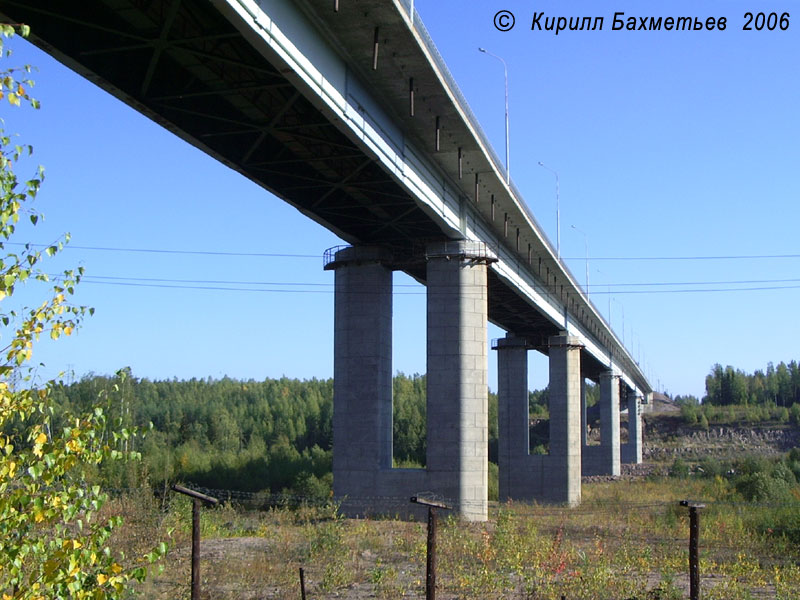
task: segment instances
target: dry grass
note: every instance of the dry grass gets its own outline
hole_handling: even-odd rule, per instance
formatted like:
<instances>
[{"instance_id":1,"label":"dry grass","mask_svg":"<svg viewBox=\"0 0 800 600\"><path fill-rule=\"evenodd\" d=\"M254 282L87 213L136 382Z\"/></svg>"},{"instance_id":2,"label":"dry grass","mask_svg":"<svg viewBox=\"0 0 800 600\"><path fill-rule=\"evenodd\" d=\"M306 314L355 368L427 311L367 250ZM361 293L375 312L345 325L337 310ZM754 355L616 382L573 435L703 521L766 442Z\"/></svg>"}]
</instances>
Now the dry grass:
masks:
<instances>
[{"instance_id":1,"label":"dry grass","mask_svg":"<svg viewBox=\"0 0 800 600\"><path fill-rule=\"evenodd\" d=\"M496 506L488 523L468 524L451 518L441 521L438 599L472 599L617 599L663 600L688 597L687 567L688 517L677 501L686 497L711 500L702 518L701 552L704 599L800 598L800 571L795 564L795 549L778 539L752 532L751 517L760 508L712 502L724 494L721 483L664 480L585 484L583 505L576 509L518 504ZM204 598L240 600L300 598L299 569L304 567L308 599L424 598L425 556L425 525L391 520L352 520L340 518L329 508L306 508L298 510L246 511L226 506L203 512L202 573ZM118 532L117 545L121 548L144 547L173 527L170 553L163 573L154 576L137 590L138 596L160 600L188 598L190 573L190 505L177 498L165 513L156 503L141 497L112 502L112 508L126 514L127 525Z\"/></svg>"}]
</instances>

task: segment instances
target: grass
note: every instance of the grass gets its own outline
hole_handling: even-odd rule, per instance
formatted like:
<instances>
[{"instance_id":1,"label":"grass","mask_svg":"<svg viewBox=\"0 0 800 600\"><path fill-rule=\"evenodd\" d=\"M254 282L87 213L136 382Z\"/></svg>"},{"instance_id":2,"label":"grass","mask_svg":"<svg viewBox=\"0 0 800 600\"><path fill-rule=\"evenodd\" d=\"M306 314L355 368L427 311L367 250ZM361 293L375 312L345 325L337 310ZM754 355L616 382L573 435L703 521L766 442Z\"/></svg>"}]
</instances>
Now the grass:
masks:
<instances>
[{"instance_id":1,"label":"grass","mask_svg":"<svg viewBox=\"0 0 800 600\"><path fill-rule=\"evenodd\" d=\"M796 564L799 550L774 531L762 527L770 511L791 510L784 506L758 506L732 500L726 480L652 480L585 484L583 504L577 509L512 503L495 506L487 523L464 523L452 517L442 519L439 534L438 598L442 600L469 599L613 599L664 600L688 597L688 511L677 504L680 499L703 499L708 505L701 515L701 570L704 599L800 598L800 571ZM299 598L299 568L304 568L308 598L424 598L426 537L424 524L391 520L351 520L338 517L334 507L305 507L295 510L245 511L229 505L202 512L203 598L241 600ZM163 569L137 590L139 597L169 600L189 597L190 549L190 504L181 498L173 498L166 513L143 495L136 499L116 499L108 508L126 513L127 525L117 532L117 548L132 548L150 543L172 527L171 550ZM800 512L800 502L792 509Z\"/></svg>"}]
</instances>

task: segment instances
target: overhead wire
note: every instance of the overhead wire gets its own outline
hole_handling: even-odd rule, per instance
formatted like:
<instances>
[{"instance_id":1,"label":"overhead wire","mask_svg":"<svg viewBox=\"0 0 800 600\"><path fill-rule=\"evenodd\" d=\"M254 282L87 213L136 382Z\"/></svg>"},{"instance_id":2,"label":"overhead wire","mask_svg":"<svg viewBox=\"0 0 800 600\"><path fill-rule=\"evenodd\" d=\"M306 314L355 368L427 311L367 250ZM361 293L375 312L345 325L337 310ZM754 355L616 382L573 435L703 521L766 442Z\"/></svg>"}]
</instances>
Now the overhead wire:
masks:
<instances>
[{"instance_id":1,"label":"overhead wire","mask_svg":"<svg viewBox=\"0 0 800 600\"><path fill-rule=\"evenodd\" d=\"M796 278L781 279L763 279L724 281L642 282L638 283L607 283L590 286L590 294L597 296L618 295L716 293L752 291L768 291L800 289L800 279ZM84 275L85 283L135 287L229 291L252 291L264 293L333 293L333 289L295 289L300 288L332 288L333 283L240 281L108 276L98 276ZM320 259L320 254L196 250L65 245L64 249L93 251L234 257ZM765 254L759 255L700 256L604 257L593 257L592 260L637 261L682 260L723 260L800 258L800 254ZM27 246L34 248L48 248L46 244L26 244L9 242L8 245ZM658 287L662 288L671 286L693 286L686 288L652 290L635 288ZM797 283L799 285L764 285L755 286L751 284L786 284ZM267 289L240 286L274 286ZM582 258L566 258L563 260L585 260ZM723 286L715 288L701 287L714 285ZM421 291L407 294L420 294L425 293ZM574 291L567 294L580 295ZM398 285L397 287L416 287Z\"/></svg>"},{"instance_id":2,"label":"overhead wire","mask_svg":"<svg viewBox=\"0 0 800 600\"><path fill-rule=\"evenodd\" d=\"M266 293L301 293L334 294L333 283L297 282L275 282L204 280L188 280L161 278L136 278L84 275L82 282L89 284L172 289L182 289L259 292ZM591 295L616 295L714 293L754 291L770 291L800 289L800 285L704 288L633 290L621 290L609 291L600 289L591 291ZM421 295L425 293L421 288L419 291L394 292L400 295ZM423 287L410 284L399 284L394 287L414 288ZM688 285L711 285L712 283L696 282ZM328 288L326 289L296 289L301 287ZM669 284L625 284L629 285L671 285ZM278 286L267 288L254 286Z\"/></svg>"},{"instance_id":3,"label":"overhead wire","mask_svg":"<svg viewBox=\"0 0 800 600\"><path fill-rule=\"evenodd\" d=\"M133 248L98 246L81 246L70 244L64 246L64 249L96 251L146 253L205 255L252 257L303 258L318 259L322 257L318 254L267 253L194 250L139 248ZM742 260L795 259L800 258L800 254L764 254L762 255L703 255L681 256L592 256L591 261L672 261L695 260ZM586 256L579 257L562 257L562 261L584 261ZM29 244L33 248L46 248L52 244ZM12 242L5 242L6 245L24 246L28 244Z\"/></svg>"}]
</instances>

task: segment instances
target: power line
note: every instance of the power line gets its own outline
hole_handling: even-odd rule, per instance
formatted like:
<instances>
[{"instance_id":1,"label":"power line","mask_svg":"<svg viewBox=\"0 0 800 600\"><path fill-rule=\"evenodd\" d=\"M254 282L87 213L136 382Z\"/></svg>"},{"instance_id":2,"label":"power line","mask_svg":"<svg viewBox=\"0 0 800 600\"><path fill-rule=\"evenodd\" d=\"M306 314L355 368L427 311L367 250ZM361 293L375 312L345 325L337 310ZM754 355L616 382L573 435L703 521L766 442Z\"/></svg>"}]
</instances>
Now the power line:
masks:
<instances>
[{"instance_id":1,"label":"power line","mask_svg":"<svg viewBox=\"0 0 800 600\"><path fill-rule=\"evenodd\" d=\"M800 282L799 278L792 278L790 279L776 279L754 280L711 281L695 281L673 282L657 282L635 283L614 283L594 284L589 288L614 287L654 286L689 285L740 285L762 283L785 283Z\"/></svg>"},{"instance_id":2,"label":"power line","mask_svg":"<svg viewBox=\"0 0 800 600\"><path fill-rule=\"evenodd\" d=\"M662 290L627 290L607 291L599 290L590 292L593 295L604 295L643 294L660 294L683 293L704 293L727 292L756 291L786 290L795 289L800 289L800 284L793 286L770 286L748 287L715 288L705 289L684 289Z\"/></svg>"},{"instance_id":3,"label":"power line","mask_svg":"<svg viewBox=\"0 0 800 600\"><path fill-rule=\"evenodd\" d=\"M323 287L333 288L334 283L302 282L245 281L227 280L209 280L162 278L132 277L93 275L85 275L84 280L112 280L141 282L203 284L244 285L261 286L271 285L288 287L292 286ZM739 280L723 281L699 281L665 282L625 283L611 283L599 284L590 287L600 288L605 287L640 287L663 286L737 285L775 283L793 283L800 282L798 278L788 279ZM422 284L395 284L394 287L402 287L417 288ZM591 293L609 293L600 289ZM795 286L780 286L779 290L785 287L790 289ZM60 275L51 274L54 279ZM623 291L615 293L626 293Z\"/></svg>"},{"instance_id":4,"label":"power line","mask_svg":"<svg viewBox=\"0 0 800 600\"><path fill-rule=\"evenodd\" d=\"M184 285L164 283L150 283L130 281L100 281L85 279L80 283L119 286L173 289L202 290L235 291L269 293L295 293L318 294L334 294L334 289L316 289L312 290L294 289L286 289L242 287L207 285ZM424 291L418 292L398 292L397 295L425 295ZM295 284L298 285L308 285L306 284Z\"/></svg>"},{"instance_id":5,"label":"power line","mask_svg":"<svg viewBox=\"0 0 800 600\"><path fill-rule=\"evenodd\" d=\"M306 286L311 287L315 286L332 288L336 284L332 283L302 282L274 282L250 281L210 280L177 279L169 278L145 278L114 276L85 275L84 279L89 280L93 279L130 281L137 282L155 282L178 283L205 284L246 285L260 285L264 286L268 285L279 286ZM420 287L419 285L411 284L395 284L394 287Z\"/></svg>"},{"instance_id":6,"label":"power line","mask_svg":"<svg viewBox=\"0 0 800 600\"><path fill-rule=\"evenodd\" d=\"M308 286L325 286L329 284L299 283L217 282L198 280L194 282L185 280L118 278L118 280L92 279L85 277L81 281L90 284L173 289L214 290L223 291L241 291L267 293L301 293L334 294L334 289L287 289L244 287L235 287L243 285ZM728 287L730 288L656 290L618 290L614 292L600 290L591 293L597 295L667 294L684 293L720 293L727 292L762 291L800 289L800 285L790 286ZM397 292L398 295L424 295L425 291L411 292ZM411 285L401 287L417 287Z\"/></svg>"},{"instance_id":7,"label":"power line","mask_svg":"<svg viewBox=\"0 0 800 600\"><path fill-rule=\"evenodd\" d=\"M291 258L306 258L321 259L323 255L315 254L265 253L189 250L159 249L133 248L101 247L87 246L78 246L69 244L64 246L64 250L79 250L136 253L174 254L185 255L202 255L244 257ZM46 248L52 245L32 244L6 242L7 245L24 246L28 245L34 248Z\"/></svg>"},{"instance_id":8,"label":"power line","mask_svg":"<svg viewBox=\"0 0 800 600\"><path fill-rule=\"evenodd\" d=\"M778 254L774 255L742 255L698 256L673 256L629 257L591 257L592 262L600 260L607 261L673 261L696 260L742 260L765 259L781 259L800 258L800 254ZM586 256L578 257L562 258L562 260L579 261L584 261Z\"/></svg>"},{"instance_id":9,"label":"power line","mask_svg":"<svg viewBox=\"0 0 800 600\"><path fill-rule=\"evenodd\" d=\"M246 281L160 278L135 277L92 275L85 275L83 280L105 280L135 282L144 282L178 284L227 285L272 286L293 287L293 286L334 288L335 283L302 282ZM599 284L595 287L636 287L667 286L742 285L761 283L793 283L800 282L798 278L785 279L710 281L660 282ZM741 289L763 290L776 289L794 289L800 286L772 286L770 287L740 288L723 288L716 290L695 289L677 290L667 290L664 292L717 291L737 291ZM394 287L419 288L423 284L394 284ZM645 290L620 290L613 293L651 293ZM606 290L599 289L591 293L600 293L609 294ZM59 277L52 273L51 277Z\"/></svg>"},{"instance_id":10,"label":"power line","mask_svg":"<svg viewBox=\"0 0 800 600\"><path fill-rule=\"evenodd\" d=\"M64 246L65 249L97 251L169 254L207 255L226 256L253 257L302 258L320 259L322 255L314 254L270 253L238 252L193 250L133 248L90 246L78 246L70 244ZM674 261L697 260L749 260L772 259L795 259L800 258L800 254L778 254L766 255L747 255L675 256L633 256L591 257L591 261ZM578 261L584 261L586 256L565 258L561 260ZM33 248L46 248L53 244L29 244ZM25 246L25 243L6 242L7 245Z\"/></svg>"}]
</instances>

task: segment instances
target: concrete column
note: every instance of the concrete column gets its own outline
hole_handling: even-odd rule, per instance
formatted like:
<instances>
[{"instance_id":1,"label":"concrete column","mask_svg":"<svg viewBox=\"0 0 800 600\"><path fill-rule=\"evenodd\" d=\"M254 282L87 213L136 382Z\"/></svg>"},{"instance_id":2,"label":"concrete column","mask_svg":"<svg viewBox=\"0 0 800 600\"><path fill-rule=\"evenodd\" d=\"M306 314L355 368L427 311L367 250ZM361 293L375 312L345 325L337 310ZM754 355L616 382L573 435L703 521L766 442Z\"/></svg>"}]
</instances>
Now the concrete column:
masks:
<instances>
[{"instance_id":1,"label":"concrete column","mask_svg":"<svg viewBox=\"0 0 800 600\"><path fill-rule=\"evenodd\" d=\"M499 496L500 502L518 497L514 479L522 477L528 466L529 446L529 410L527 344L525 338L516 338L509 334L503 339L497 340L498 376L498 450Z\"/></svg>"},{"instance_id":2,"label":"concrete column","mask_svg":"<svg viewBox=\"0 0 800 600\"><path fill-rule=\"evenodd\" d=\"M580 397L581 419L581 444L584 449L588 444L588 427L586 393L587 388L586 383L586 379L581 375L580 382Z\"/></svg>"},{"instance_id":3,"label":"concrete column","mask_svg":"<svg viewBox=\"0 0 800 600\"><path fill-rule=\"evenodd\" d=\"M547 476L548 480L544 491L548 500L571 505L579 505L581 498L581 490L580 381L581 377L580 360L581 345L578 338L566 335L551 337L549 341L550 445L549 466Z\"/></svg>"},{"instance_id":4,"label":"concrete column","mask_svg":"<svg viewBox=\"0 0 800 600\"><path fill-rule=\"evenodd\" d=\"M630 389L627 396L628 404L628 430L629 436L628 447L624 462L632 464L640 464L642 461L642 431L641 422L640 399L638 395Z\"/></svg>"},{"instance_id":5,"label":"concrete column","mask_svg":"<svg viewBox=\"0 0 800 600\"><path fill-rule=\"evenodd\" d=\"M462 516L471 520L485 520L487 516L488 470L488 433L487 270L484 246L471 242L449 242L428 246L427 253L427 467L430 489L454 503Z\"/></svg>"},{"instance_id":6,"label":"concrete column","mask_svg":"<svg viewBox=\"0 0 800 600\"><path fill-rule=\"evenodd\" d=\"M392 270L382 264L383 255L380 249L372 247L354 247L340 250L326 268L335 270L334 386L333 453L334 494L339 497L375 496L379 486L379 471L392 467Z\"/></svg>"},{"instance_id":7,"label":"concrete column","mask_svg":"<svg viewBox=\"0 0 800 600\"><path fill-rule=\"evenodd\" d=\"M619 399L620 376L614 375L610 370L601 374L600 379L600 421L601 425L600 468L601 474L616 476L621 474Z\"/></svg>"}]
</instances>

